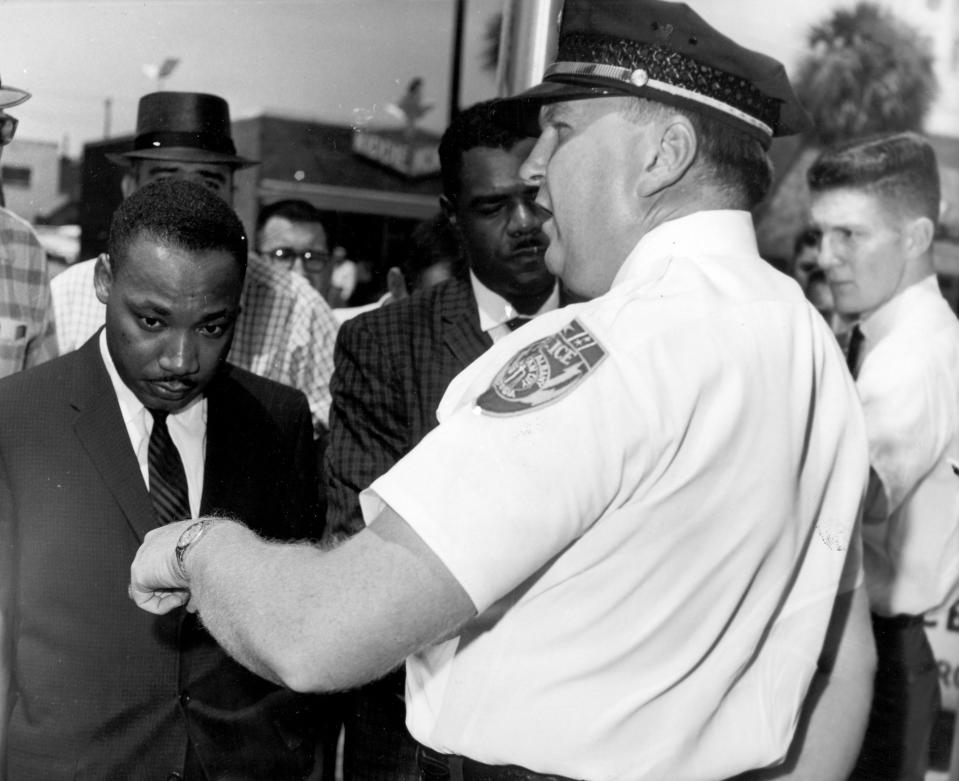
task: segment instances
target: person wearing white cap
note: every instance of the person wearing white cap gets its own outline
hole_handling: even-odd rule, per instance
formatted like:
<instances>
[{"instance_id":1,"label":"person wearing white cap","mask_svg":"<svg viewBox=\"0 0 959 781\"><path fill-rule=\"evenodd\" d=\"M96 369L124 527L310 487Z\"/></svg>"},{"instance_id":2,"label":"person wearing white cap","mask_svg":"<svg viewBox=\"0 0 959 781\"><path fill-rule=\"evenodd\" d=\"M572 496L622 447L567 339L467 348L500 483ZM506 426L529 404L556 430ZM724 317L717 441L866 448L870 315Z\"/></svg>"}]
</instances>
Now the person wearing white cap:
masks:
<instances>
[{"instance_id":1,"label":"person wearing white cap","mask_svg":"<svg viewBox=\"0 0 959 781\"><path fill-rule=\"evenodd\" d=\"M542 85L501 104L504 118L538 118L542 132L519 174L540 189L535 203L548 211L546 264L582 302L543 314L496 344L452 381L438 409L439 426L360 496L368 527L332 551L270 543L230 520L203 519L148 534L131 568L131 597L147 611L163 612L187 602L228 651L259 674L302 690L356 686L407 658L407 727L420 745L420 772L428 781L526 781L567 778L601 781L698 781L772 776L837 781L849 774L864 732L874 662L857 524L868 475L867 437L856 391L835 338L796 284L760 258L749 211L770 187L769 142L808 126L781 64L724 37L684 4L654 0L566 0L557 55Z\"/></svg>"},{"instance_id":2,"label":"person wearing white cap","mask_svg":"<svg viewBox=\"0 0 959 781\"><path fill-rule=\"evenodd\" d=\"M30 224L3 207L2 194L0 189L0 378L55 357L57 353L49 285L46 254ZM19 121L5 111L31 98L30 92L0 82L0 157L4 148L13 140Z\"/></svg>"}]
</instances>

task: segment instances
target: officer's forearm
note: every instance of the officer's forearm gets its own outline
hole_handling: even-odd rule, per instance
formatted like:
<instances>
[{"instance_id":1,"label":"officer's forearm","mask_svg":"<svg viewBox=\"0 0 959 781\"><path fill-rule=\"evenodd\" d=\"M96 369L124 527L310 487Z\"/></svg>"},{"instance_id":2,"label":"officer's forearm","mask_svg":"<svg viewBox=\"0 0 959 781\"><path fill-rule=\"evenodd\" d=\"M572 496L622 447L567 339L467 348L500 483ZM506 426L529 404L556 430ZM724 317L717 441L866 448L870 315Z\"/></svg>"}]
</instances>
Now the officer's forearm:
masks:
<instances>
[{"instance_id":1,"label":"officer's forearm","mask_svg":"<svg viewBox=\"0 0 959 781\"><path fill-rule=\"evenodd\" d=\"M187 555L192 603L210 632L232 656L257 674L298 691L330 691L353 687L385 674L422 646L450 633L476 612L471 601L450 573L403 520L393 513L334 550L326 551L308 544L268 543L236 524L218 524Z\"/></svg>"}]
</instances>

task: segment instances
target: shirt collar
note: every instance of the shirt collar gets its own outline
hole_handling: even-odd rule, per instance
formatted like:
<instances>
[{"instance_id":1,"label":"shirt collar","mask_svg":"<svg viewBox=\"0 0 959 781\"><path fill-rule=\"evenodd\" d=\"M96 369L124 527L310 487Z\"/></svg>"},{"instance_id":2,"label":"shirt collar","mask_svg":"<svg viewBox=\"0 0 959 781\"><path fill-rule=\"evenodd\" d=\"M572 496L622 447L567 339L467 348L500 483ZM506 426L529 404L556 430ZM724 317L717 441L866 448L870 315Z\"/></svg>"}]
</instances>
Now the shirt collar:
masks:
<instances>
[{"instance_id":1,"label":"shirt collar","mask_svg":"<svg viewBox=\"0 0 959 781\"><path fill-rule=\"evenodd\" d=\"M662 223L644 235L627 257L614 279L613 287L626 280L645 282L658 278L663 272L670 258L678 256L699 257L706 255L740 255L759 256L752 218L749 212L734 210L716 210L699 212Z\"/></svg>"},{"instance_id":2,"label":"shirt collar","mask_svg":"<svg viewBox=\"0 0 959 781\"><path fill-rule=\"evenodd\" d=\"M903 290L861 320L859 324L865 338L864 347L876 343L882 339L894 329L906 313L920 309L922 305L916 302L915 298L923 298L931 293L939 297L938 281L935 274L931 274Z\"/></svg>"},{"instance_id":3,"label":"shirt collar","mask_svg":"<svg viewBox=\"0 0 959 781\"><path fill-rule=\"evenodd\" d=\"M486 332L520 315L507 300L487 287L470 270L470 280L475 299L477 303L481 330ZM558 308L559 304L559 287L557 282L554 286L550 295L534 316Z\"/></svg>"}]
</instances>

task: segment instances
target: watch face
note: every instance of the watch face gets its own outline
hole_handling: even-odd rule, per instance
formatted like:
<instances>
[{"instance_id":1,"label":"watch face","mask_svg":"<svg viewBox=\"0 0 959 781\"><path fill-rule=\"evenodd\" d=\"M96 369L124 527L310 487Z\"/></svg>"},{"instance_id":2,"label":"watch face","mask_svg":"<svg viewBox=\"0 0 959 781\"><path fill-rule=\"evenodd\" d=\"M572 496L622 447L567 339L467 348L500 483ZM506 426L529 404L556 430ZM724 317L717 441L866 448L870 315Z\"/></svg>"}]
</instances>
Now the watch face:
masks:
<instances>
[{"instance_id":1,"label":"watch face","mask_svg":"<svg viewBox=\"0 0 959 781\"><path fill-rule=\"evenodd\" d=\"M196 539L202 528L202 524L198 522L188 526L180 536L177 547L183 548L187 546Z\"/></svg>"}]
</instances>

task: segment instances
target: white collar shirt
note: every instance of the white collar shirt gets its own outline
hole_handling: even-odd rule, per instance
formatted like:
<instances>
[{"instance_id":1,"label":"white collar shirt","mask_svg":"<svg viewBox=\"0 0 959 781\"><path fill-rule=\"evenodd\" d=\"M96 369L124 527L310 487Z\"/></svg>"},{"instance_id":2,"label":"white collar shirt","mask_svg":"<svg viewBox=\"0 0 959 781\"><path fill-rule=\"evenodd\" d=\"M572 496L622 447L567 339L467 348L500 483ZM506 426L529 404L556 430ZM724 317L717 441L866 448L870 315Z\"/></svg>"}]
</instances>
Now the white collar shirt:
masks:
<instances>
[{"instance_id":1,"label":"white collar shirt","mask_svg":"<svg viewBox=\"0 0 959 781\"><path fill-rule=\"evenodd\" d=\"M507 300L487 287L470 271L470 282L477 304L481 330L489 335L494 343L499 341L512 332L507 323L514 318L522 315ZM557 282L554 287L549 297L532 317L557 309L559 305L559 286Z\"/></svg>"},{"instance_id":2,"label":"white collar shirt","mask_svg":"<svg viewBox=\"0 0 959 781\"><path fill-rule=\"evenodd\" d=\"M181 456L187 480L190 512L193 517L198 517L203 488L208 401L202 395L185 408L168 416L167 423L171 438ZM100 352L118 401L122 417L146 487L149 491L149 472L148 457L149 441L153 425L153 416L120 377L106 343L106 330L100 332L99 343Z\"/></svg>"},{"instance_id":3,"label":"white collar shirt","mask_svg":"<svg viewBox=\"0 0 959 781\"><path fill-rule=\"evenodd\" d=\"M959 480L951 465L959 462L959 322L941 294L934 274L912 285L860 322L863 339L859 354L859 369L856 383L865 413L873 481L864 517L863 533L866 580L873 611L882 615L921 614L946 602L959 588Z\"/></svg>"},{"instance_id":4,"label":"white collar shirt","mask_svg":"<svg viewBox=\"0 0 959 781\"><path fill-rule=\"evenodd\" d=\"M774 762L786 751L819 655L836 593L861 583L861 562L855 526L868 474L865 432L856 392L832 333L795 284L759 258L748 212L704 212L666 223L644 237L626 259L608 294L544 314L498 343L453 380L438 410L440 426L360 497L367 520L387 504L406 520L461 584L480 612L456 638L427 648L407 660L407 724L416 740L440 751L592 781L723 778Z\"/></svg>"}]
</instances>

